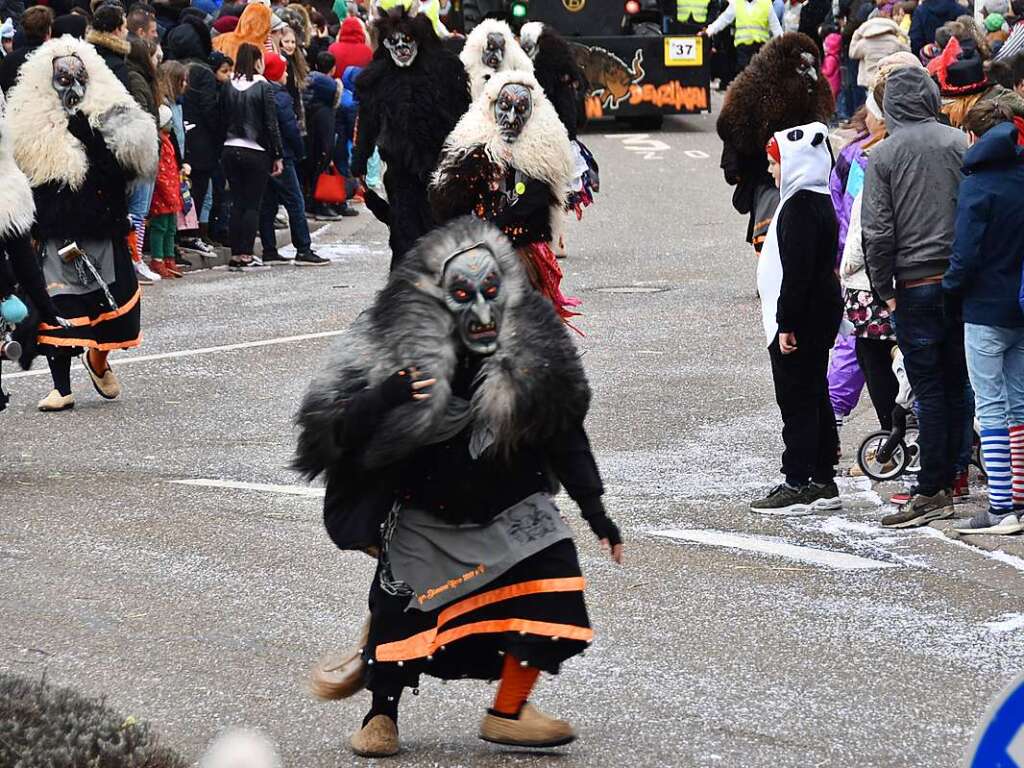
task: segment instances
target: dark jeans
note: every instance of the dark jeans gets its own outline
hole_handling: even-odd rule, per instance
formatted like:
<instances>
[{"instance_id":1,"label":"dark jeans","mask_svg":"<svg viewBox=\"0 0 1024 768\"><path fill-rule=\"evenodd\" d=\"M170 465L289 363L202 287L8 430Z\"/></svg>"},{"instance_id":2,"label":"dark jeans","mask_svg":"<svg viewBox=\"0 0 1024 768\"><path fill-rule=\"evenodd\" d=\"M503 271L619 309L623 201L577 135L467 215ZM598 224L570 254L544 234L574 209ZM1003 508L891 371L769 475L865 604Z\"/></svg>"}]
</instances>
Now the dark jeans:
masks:
<instances>
[{"instance_id":1,"label":"dark jeans","mask_svg":"<svg viewBox=\"0 0 1024 768\"><path fill-rule=\"evenodd\" d=\"M229 228L229 240L232 256L253 254L259 221L261 201L270 175L272 160L265 151L230 146L225 148L222 159L225 174L228 182L232 204Z\"/></svg>"},{"instance_id":2,"label":"dark jeans","mask_svg":"<svg viewBox=\"0 0 1024 768\"><path fill-rule=\"evenodd\" d=\"M736 73L738 74L743 71L750 62L754 55L761 50L764 44L757 43L748 45L735 45Z\"/></svg>"},{"instance_id":3,"label":"dark jeans","mask_svg":"<svg viewBox=\"0 0 1024 768\"><path fill-rule=\"evenodd\" d=\"M788 484L799 487L811 480L820 483L828 483L834 479L838 452L838 434L830 399L827 375L829 346L799 345L796 351L787 355L781 354L777 338L769 348L776 398L783 421L782 435L785 448L782 459L782 469Z\"/></svg>"},{"instance_id":4,"label":"dark jeans","mask_svg":"<svg viewBox=\"0 0 1024 768\"><path fill-rule=\"evenodd\" d=\"M264 254L276 252L276 237L274 221L279 205L283 205L287 209L292 243L298 252L309 249L311 240L303 196L293 160L285 159L283 165L283 171L278 177L271 177L262 201L259 223L259 232Z\"/></svg>"},{"instance_id":5,"label":"dark jeans","mask_svg":"<svg viewBox=\"0 0 1024 768\"><path fill-rule=\"evenodd\" d=\"M859 65L859 60L847 59L842 66L842 85L836 107L837 117L844 121L849 120L853 115L866 101L867 92L865 88L857 84Z\"/></svg>"},{"instance_id":6,"label":"dark jeans","mask_svg":"<svg viewBox=\"0 0 1024 768\"><path fill-rule=\"evenodd\" d=\"M350 165L349 142L353 139L357 113L356 109L338 108L336 115L336 141L333 154L333 160L336 168L343 176L350 177Z\"/></svg>"},{"instance_id":7,"label":"dark jeans","mask_svg":"<svg viewBox=\"0 0 1024 768\"><path fill-rule=\"evenodd\" d=\"M918 489L921 494L930 495L952 487L955 476L955 468L964 445L966 412L965 395L969 383L965 357L963 324L947 317L943 310L941 283L909 288L897 288L895 321L898 344L903 354L909 381L916 398L919 427L919 440L921 468L918 478Z\"/></svg>"},{"instance_id":8,"label":"dark jeans","mask_svg":"<svg viewBox=\"0 0 1024 768\"><path fill-rule=\"evenodd\" d=\"M859 337L855 340L855 350L857 362L864 376L871 401L881 429L891 432L892 426L892 414L899 388L898 381L892 369L892 350L896 345L896 341Z\"/></svg>"},{"instance_id":9,"label":"dark jeans","mask_svg":"<svg viewBox=\"0 0 1024 768\"><path fill-rule=\"evenodd\" d=\"M200 170L193 168L190 178L191 184L191 193L194 209L198 218L204 206L211 178L213 173L213 169L206 169Z\"/></svg>"}]
</instances>

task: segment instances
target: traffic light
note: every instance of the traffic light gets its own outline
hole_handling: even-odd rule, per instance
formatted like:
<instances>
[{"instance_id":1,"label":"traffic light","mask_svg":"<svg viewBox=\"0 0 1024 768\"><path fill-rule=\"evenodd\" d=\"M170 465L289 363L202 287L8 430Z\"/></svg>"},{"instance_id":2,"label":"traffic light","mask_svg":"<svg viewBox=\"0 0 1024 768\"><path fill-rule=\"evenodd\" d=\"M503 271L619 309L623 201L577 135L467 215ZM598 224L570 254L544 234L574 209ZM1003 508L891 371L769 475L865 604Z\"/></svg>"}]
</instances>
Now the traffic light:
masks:
<instances>
[{"instance_id":1,"label":"traffic light","mask_svg":"<svg viewBox=\"0 0 1024 768\"><path fill-rule=\"evenodd\" d=\"M526 19L528 12L528 3L524 0L513 0L511 7L511 14L514 20L518 22L522 22Z\"/></svg>"}]
</instances>

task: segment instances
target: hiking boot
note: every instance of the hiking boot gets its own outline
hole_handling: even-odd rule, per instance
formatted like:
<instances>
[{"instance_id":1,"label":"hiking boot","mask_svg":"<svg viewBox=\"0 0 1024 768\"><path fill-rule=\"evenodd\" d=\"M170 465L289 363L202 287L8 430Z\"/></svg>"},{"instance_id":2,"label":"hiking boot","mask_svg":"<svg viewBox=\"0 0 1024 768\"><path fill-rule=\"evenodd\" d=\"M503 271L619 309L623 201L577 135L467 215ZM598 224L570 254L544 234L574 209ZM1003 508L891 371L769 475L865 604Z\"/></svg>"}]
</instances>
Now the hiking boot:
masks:
<instances>
[{"instance_id":1,"label":"hiking boot","mask_svg":"<svg viewBox=\"0 0 1024 768\"><path fill-rule=\"evenodd\" d=\"M497 744L516 747L546 748L560 746L570 743L576 739L576 735L571 725L567 722L553 718L543 713L528 702L523 707L517 718L501 715L490 709L482 721L479 736L482 740Z\"/></svg>"},{"instance_id":2,"label":"hiking boot","mask_svg":"<svg viewBox=\"0 0 1024 768\"><path fill-rule=\"evenodd\" d=\"M173 278L183 278L183 273L177 269L176 261L175 258L166 258L163 262L164 270Z\"/></svg>"},{"instance_id":3,"label":"hiking boot","mask_svg":"<svg viewBox=\"0 0 1024 768\"><path fill-rule=\"evenodd\" d=\"M1002 510L985 509L979 512L971 518L954 525L954 530L961 534L967 535L972 534L1011 535L1024 531L1024 524L1016 514Z\"/></svg>"},{"instance_id":4,"label":"hiking boot","mask_svg":"<svg viewBox=\"0 0 1024 768\"><path fill-rule=\"evenodd\" d=\"M350 741L351 750L358 756L370 758L393 756L399 752L399 737L397 723L385 714L379 714L374 717L353 736Z\"/></svg>"},{"instance_id":5,"label":"hiking boot","mask_svg":"<svg viewBox=\"0 0 1024 768\"><path fill-rule=\"evenodd\" d=\"M842 503L836 483L832 482L820 484L814 482L810 483L807 489L813 498L811 505L812 511L825 511L842 509Z\"/></svg>"},{"instance_id":6,"label":"hiking boot","mask_svg":"<svg viewBox=\"0 0 1024 768\"><path fill-rule=\"evenodd\" d=\"M320 256L311 249L298 252L295 258L295 266L321 266L329 264L330 260Z\"/></svg>"},{"instance_id":7,"label":"hiking boot","mask_svg":"<svg viewBox=\"0 0 1024 768\"><path fill-rule=\"evenodd\" d=\"M755 501L750 504L750 510L755 513L768 515L787 516L807 515L811 513L811 504L818 498L809 485L796 488L785 483L781 483L770 491L766 497Z\"/></svg>"},{"instance_id":8,"label":"hiking boot","mask_svg":"<svg viewBox=\"0 0 1024 768\"><path fill-rule=\"evenodd\" d=\"M883 517L881 523L884 528L900 528L921 527L933 521L952 517L954 513L953 501L945 491L941 491L931 496L916 493L893 514Z\"/></svg>"},{"instance_id":9,"label":"hiking boot","mask_svg":"<svg viewBox=\"0 0 1024 768\"><path fill-rule=\"evenodd\" d=\"M94 369L89 358L89 353L87 350L82 356L82 362L88 373L95 389L98 394L105 399L112 400L117 398L121 393L121 385L108 363L104 371L101 372Z\"/></svg>"},{"instance_id":10,"label":"hiking boot","mask_svg":"<svg viewBox=\"0 0 1024 768\"><path fill-rule=\"evenodd\" d=\"M969 470L965 470L958 474L954 482L952 489L952 498L956 501L966 500L970 497L969 480Z\"/></svg>"},{"instance_id":11,"label":"hiking boot","mask_svg":"<svg viewBox=\"0 0 1024 768\"><path fill-rule=\"evenodd\" d=\"M75 399L73 393L63 396L59 393L57 389L53 389L47 396L38 403L38 410L42 412L57 412L72 409L75 405Z\"/></svg>"}]
</instances>

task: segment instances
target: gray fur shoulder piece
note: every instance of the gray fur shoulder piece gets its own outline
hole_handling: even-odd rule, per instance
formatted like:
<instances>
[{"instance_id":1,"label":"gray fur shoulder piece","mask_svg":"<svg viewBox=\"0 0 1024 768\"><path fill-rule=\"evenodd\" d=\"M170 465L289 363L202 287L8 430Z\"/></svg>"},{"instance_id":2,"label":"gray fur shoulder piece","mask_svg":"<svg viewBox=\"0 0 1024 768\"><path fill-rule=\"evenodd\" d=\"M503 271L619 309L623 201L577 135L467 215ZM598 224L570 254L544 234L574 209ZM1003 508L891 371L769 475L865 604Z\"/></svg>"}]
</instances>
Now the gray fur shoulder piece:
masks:
<instances>
[{"instance_id":1,"label":"gray fur shoulder piece","mask_svg":"<svg viewBox=\"0 0 1024 768\"><path fill-rule=\"evenodd\" d=\"M401 405L389 413L361 452L359 466L373 470L399 461L429 442L446 418L458 356L453 317L444 304L440 287L442 267L451 253L481 243L493 252L502 269L507 301L499 329L498 350L484 362L471 405L475 427L487 429L495 437L490 451L505 456L522 446L541 443L584 419L589 407L590 390L574 341L549 302L530 286L518 257L508 240L492 225L467 215L424 236L390 277L386 286L333 347L322 370L314 377L295 418L300 431L293 467L309 479L335 470L347 447L339 444L339 431L349 399L365 389L379 384L394 372L414 365L438 379L430 401Z\"/></svg>"},{"instance_id":2,"label":"gray fur shoulder piece","mask_svg":"<svg viewBox=\"0 0 1024 768\"><path fill-rule=\"evenodd\" d=\"M0 239L26 234L31 228L35 215L35 206L31 188L26 177L15 164L10 143L6 136L0 120Z\"/></svg>"}]
</instances>

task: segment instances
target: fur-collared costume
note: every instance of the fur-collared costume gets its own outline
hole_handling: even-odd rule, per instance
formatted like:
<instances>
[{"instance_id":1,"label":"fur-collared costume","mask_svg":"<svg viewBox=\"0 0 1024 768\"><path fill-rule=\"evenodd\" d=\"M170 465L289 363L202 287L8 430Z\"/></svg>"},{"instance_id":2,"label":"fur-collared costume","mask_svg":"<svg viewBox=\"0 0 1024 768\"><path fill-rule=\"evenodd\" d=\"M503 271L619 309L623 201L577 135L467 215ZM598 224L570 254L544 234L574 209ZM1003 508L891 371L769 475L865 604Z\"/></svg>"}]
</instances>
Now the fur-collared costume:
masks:
<instances>
[{"instance_id":1,"label":"fur-collared costume","mask_svg":"<svg viewBox=\"0 0 1024 768\"><path fill-rule=\"evenodd\" d=\"M300 433L295 466L309 479L326 474L325 524L338 547L382 552L370 594L371 622L362 655L375 706L383 693L396 706L403 687L415 687L420 677L494 679L501 675L505 653L534 668L556 673L563 661L581 652L592 636L584 602L578 560L572 540L545 512L560 481L596 531L592 516L607 520L600 499L604 489L583 426L591 394L575 345L549 303L530 287L515 251L494 226L467 216L426 234L395 270L373 304L336 343L323 371L314 378L297 416ZM445 271L458 254L477 250L491 257L500 276L501 306L493 351L484 357L467 351L450 304ZM414 366L436 380L429 401L389 403L384 392L396 372ZM412 577L421 563L434 573L438 589L422 590ZM503 530L511 509L516 513L509 538L490 535ZM431 549L431 557L404 557L406 547ZM482 564L465 573L468 561ZM547 537L550 543L539 549L536 542ZM399 593L396 584L413 587Z\"/></svg>"},{"instance_id":2,"label":"fur-collared costume","mask_svg":"<svg viewBox=\"0 0 1024 768\"><path fill-rule=\"evenodd\" d=\"M484 90L489 80L493 75L510 71L521 71L533 73L534 64L518 43L510 27L506 22L495 19L483 19L467 37L463 48L459 56L469 77L472 98L476 100ZM487 66L482 60L490 35L498 35L503 39L504 49L503 57L497 69Z\"/></svg>"},{"instance_id":3,"label":"fur-collared costume","mask_svg":"<svg viewBox=\"0 0 1024 768\"><path fill-rule=\"evenodd\" d=\"M391 265L393 269L416 240L434 226L427 197L427 187L445 139L469 105L468 84L465 71L457 57L442 46L425 15L409 16L402 7L381 16L374 21L374 32L379 42L373 59L356 80L356 91L359 101L358 124L351 168L354 176L365 176L368 162L376 145L387 168L383 179L390 209L382 214L390 228ZM410 66L398 66L384 44L390 35L405 35L414 40L417 50Z\"/></svg>"},{"instance_id":4,"label":"fur-collared costume","mask_svg":"<svg viewBox=\"0 0 1024 768\"><path fill-rule=\"evenodd\" d=\"M533 74L521 71L510 71L494 75L448 138L430 189L431 204L439 222L470 213L496 224L519 250L533 284L553 301L560 313L567 317L573 314L568 308L579 303L562 295L560 289L562 274L549 245L565 214L564 203L573 175L573 156L566 131ZM505 140L496 122L495 103L507 85L523 85L532 95L532 112L520 135L512 142Z\"/></svg>"},{"instance_id":5,"label":"fur-collared costume","mask_svg":"<svg viewBox=\"0 0 1024 768\"><path fill-rule=\"evenodd\" d=\"M56 311L46 292L43 276L29 235L36 214L32 191L27 179L14 162L10 141L0 116L0 228L0 302L12 295L17 295L29 310L29 316L15 329L14 336L21 343L26 354L22 356L23 367L30 362L34 325L41 318L55 323ZM6 407L7 398L0 385L0 411Z\"/></svg>"},{"instance_id":6,"label":"fur-collared costume","mask_svg":"<svg viewBox=\"0 0 1024 768\"><path fill-rule=\"evenodd\" d=\"M721 164L727 183L736 187L732 203L739 213L750 215L747 238L759 252L779 198L773 181L768 173L765 146L774 133L788 127L815 122L828 122L834 110L834 99L827 81L821 74L819 49L811 38L801 33L787 33L768 42L733 82L728 90L716 127L723 144Z\"/></svg>"},{"instance_id":7,"label":"fur-collared costume","mask_svg":"<svg viewBox=\"0 0 1024 768\"><path fill-rule=\"evenodd\" d=\"M14 159L30 183L36 207L35 237L42 245L42 262L48 290L60 315L70 321L71 327L40 325L39 344L68 349L93 348L102 351L139 346L139 290L126 240L129 230L126 190L132 179L155 176L158 154L157 128L106 66L91 45L67 36L47 42L31 55L22 68L19 81L10 94L7 119ZM54 61L66 57L80 61L88 77L82 98L69 116L53 83ZM86 270L76 271L75 264L63 262L56 251L71 240L78 243L102 274L110 296Z\"/></svg>"},{"instance_id":8,"label":"fur-collared costume","mask_svg":"<svg viewBox=\"0 0 1024 768\"><path fill-rule=\"evenodd\" d=\"M576 139L578 127L585 121L585 112L582 108L582 99L588 90L586 80L567 41L552 26L539 22L529 22L524 24L520 32L521 45L533 61L534 74L549 101L553 105L571 140Z\"/></svg>"}]
</instances>

